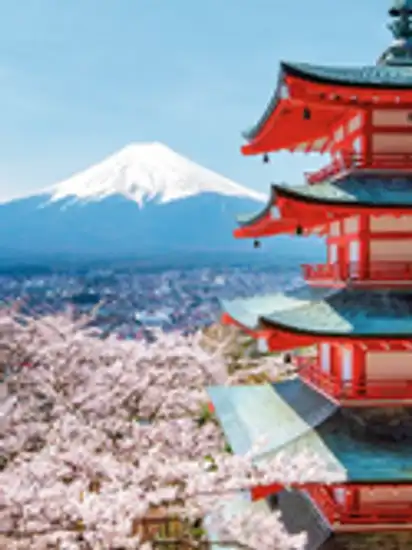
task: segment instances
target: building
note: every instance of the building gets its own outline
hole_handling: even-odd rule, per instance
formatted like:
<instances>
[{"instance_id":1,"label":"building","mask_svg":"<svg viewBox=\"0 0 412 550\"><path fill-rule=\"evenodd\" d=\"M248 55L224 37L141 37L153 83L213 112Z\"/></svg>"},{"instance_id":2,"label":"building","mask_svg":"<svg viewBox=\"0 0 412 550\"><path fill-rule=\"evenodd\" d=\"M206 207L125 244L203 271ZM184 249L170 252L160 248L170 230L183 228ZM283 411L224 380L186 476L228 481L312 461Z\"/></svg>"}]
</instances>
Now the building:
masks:
<instances>
[{"instance_id":1,"label":"building","mask_svg":"<svg viewBox=\"0 0 412 550\"><path fill-rule=\"evenodd\" d=\"M292 457L301 449L310 449L322 456L329 470L342 473L342 484L302 483L287 489L280 485L255 488L251 493L252 501L277 500L289 531L307 530L309 550L323 547L335 534L412 532L412 131L412 0L398 0L389 12L394 42L373 66L349 68L325 67L303 63L282 63L276 90L260 121L245 135L244 155L263 155L263 162L269 162L269 154L281 150L329 153L330 164L315 173L306 174L306 185L294 188L282 183L272 185L269 201L261 213L240 218L235 237L256 239L290 233L302 238L313 233L325 236L328 260L322 265L303 265L306 286L288 293L224 302L223 322L236 325L257 339L268 351L277 352L309 347L317 351L310 356L296 357L297 377L287 382L255 387L214 387L209 390L212 405L234 452L244 454L262 434L271 437L260 459L280 453Z\"/></svg>"}]
</instances>

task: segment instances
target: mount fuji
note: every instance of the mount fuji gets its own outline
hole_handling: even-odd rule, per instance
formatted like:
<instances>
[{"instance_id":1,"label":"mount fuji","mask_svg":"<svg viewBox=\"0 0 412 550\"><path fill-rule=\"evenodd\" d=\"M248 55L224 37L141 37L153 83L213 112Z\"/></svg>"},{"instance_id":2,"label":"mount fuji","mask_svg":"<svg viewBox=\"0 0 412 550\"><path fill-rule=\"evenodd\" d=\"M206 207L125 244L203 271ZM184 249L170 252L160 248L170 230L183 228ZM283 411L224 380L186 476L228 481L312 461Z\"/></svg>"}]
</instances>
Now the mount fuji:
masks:
<instances>
[{"instance_id":1,"label":"mount fuji","mask_svg":"<svg viewBox=\"0 0 412 550\"><path fill-rule=\"evenodd\" d=\"M35 195L0 204L0 256L81 256L109 258L118 257L136 257L153 253L215 252L232 253L251 251L251 241L237 241L232 236L236 214L260 210L266 200L266 196L242 186L181 156L161 143L137 143L128 146L99 163Z\"/></svg>"}]
</instances>

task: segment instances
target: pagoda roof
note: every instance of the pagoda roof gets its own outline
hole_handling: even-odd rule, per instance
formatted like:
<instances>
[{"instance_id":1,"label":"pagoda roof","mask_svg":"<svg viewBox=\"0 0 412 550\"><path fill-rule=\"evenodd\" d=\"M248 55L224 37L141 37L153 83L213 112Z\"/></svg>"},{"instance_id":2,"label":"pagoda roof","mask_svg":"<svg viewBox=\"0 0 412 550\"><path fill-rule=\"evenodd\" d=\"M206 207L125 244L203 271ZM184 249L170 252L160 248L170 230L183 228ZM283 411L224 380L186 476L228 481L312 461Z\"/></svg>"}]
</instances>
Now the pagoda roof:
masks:
<instances>
[{"instance_id":1,"label":"pagoda roof","mask_svg":"<svg viewBox=\"0 0 412 550\"><path fill-rule=\"evenodd\" d=\"M380 176L372 175L359 175L355 173L333 181L328 181L314 185L306 185L294 187L283 184L274 185L274 193L279 196L291 196L306 202L319 202L323 203L353 206L363 206L385 208L395 208L412 207L412 175L401 176L397 175Z\"/></svg>"},{"instance_id":2,"label":"pagoda roof","mask_svg":"<svg viewBox=\"0 0 412 550\"><path fill-rule=\"evenodd\" d=\"M332 66L324 66L305 63L281 63L281 69L285 74L299 77L316 82L338 84L345 86L356 87L393 89L412 89L412 67L406 66L375 65L367 66L342 67Z\"/></svg>"},{"instance_id":3,"label":"pagoda roof","mask_svg":"<svg viewBox=\"0 0 412 550\"><path fill-rule=\"evenodd\" d=\"M381 175L371 172L359 172L355 171L336 178L331 178L322 183L294 186L284 183L272 184L268 202L260 211L252 214L237 216L237 222L241 229L235 231L235 236L243 237L247 235L248 230L254 233L271 234L294 232L299 221L304 225L309 226L324 223L331 220L326 215L334 214L337 219L349 215L348 211L356 207L356 214L361 210L381 210L396 209L401 213L406 210L412 209L412 174L401 175L389 172ZM286 204L288 208L288 216L282 216ZM331 206L330 210L325 210L324 206Z\"/></svg>"},{"instance_id":4,"label":"pagoda roof","mask_svg":"<svg viewBox=\"0 0 412 550\"><path fill-rule=\"evenodd\" d=\"M305 335L367 339L407 339L412 337L412 292L408 290L358 289L348 287L340 290L320 288L310 288L305 285L301 289L288 292L222 302L222 306L226 313L237 324L250 330L270 329L284 333Z\"/></svg>"},{"instance_id":5,"label":"pagoda roof","mask_svg":"<svg viewBox=\"0 0 412 550\"><path fill-rule=\"evenodd\" d=\"M412 65L380 64L376 65L348 67L324 66L307 63L281 62L277 86L261 117L251 128L244 132L243 136L249 143L242 148L243 154L255 154L285 149L293 150L304 146L309 151L323 152L328 146L328 137L334 124L350 109L357 113L378 99L380 104L395 105L404 102L410 104L412 96ZM309 106L310 116L304 116L304 111Z\"/></svg>"},{"instance_id":6,"label":"pagoda roof","mask_svg":"<svg viewBox=\"0 0 412 550\"><path fill-rule=\"evenodd\" d=\"M227 439L235 454L244 455L263 440L267 442L255 459L257 462L271 459L280 453L286 462L302 452L314 452L325 465L325 478L321 475L317 482L325 482L330 480L330 475L343 481L358 482L404 482L412 480L412 470L410 458L412 454L412 439L399 442L362 437L356 433L351 424L354 420L347 416L343 416L340 411L297 378L285 382L255 386L220 386L208 388L208 393L213 403L216 414ZM299 478L295 481L303 483L315 480Z\"/></svg>"}]
</instances>

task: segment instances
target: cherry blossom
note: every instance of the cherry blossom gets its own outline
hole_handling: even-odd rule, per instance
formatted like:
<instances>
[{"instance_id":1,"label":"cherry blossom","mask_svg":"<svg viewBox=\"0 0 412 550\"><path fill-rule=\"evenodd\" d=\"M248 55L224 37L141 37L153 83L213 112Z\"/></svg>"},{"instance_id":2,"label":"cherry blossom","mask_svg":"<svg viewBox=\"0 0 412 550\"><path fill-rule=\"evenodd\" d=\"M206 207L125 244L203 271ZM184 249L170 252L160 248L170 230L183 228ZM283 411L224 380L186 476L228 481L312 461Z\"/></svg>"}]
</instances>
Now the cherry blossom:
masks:
<instances>
[{"instance_id":1,"label":"cherry blossom","mask_svg":"<svg viewBox=\"0 0 412 550\"><path fill-rule=\"evenodd\" d=\"M0 526L8 550L59 548L66 550L97 549L150 549L150 542L142 539L139 521L155 510L161 509L192 521L209 516L219 541L230 541L250 550L302 548L305 536L289 537L277 513L262 518L248 512L229 519L221 510L222 503L257 484L318 479L323 473L323 466L317 457L304 453L291 462L279 456L267 463L255 462L256 448L243 458L227 453L222 431L213 416L207 412L207 385L230 384L238 378L229 374L227 360L219 347L213 352L207 352L201 345L202 335L158 334L155 342L118 340L113 336L103 338L87 317L76 319L69 313L50 315L38 319L20 316L17 310L8 308L0 312L0 362L6 375L0 389ZM267 368L272 372L283 367L265 358ZM261 371L263 365L251 366Z\"/></svg>"}]
</instances>

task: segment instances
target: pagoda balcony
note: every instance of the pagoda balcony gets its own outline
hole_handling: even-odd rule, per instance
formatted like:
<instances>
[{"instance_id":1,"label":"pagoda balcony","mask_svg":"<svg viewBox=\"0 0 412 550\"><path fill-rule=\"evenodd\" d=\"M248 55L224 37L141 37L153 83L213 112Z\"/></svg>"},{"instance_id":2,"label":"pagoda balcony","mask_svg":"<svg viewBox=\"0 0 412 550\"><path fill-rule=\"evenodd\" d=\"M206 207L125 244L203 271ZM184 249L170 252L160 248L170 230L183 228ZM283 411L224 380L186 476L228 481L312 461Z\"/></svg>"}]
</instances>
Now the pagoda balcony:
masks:
<instances>
[{"instance_id":1,"label":"pagoda balcony","mask_svg":"<svg viewBox=\"0 0 412 550\"><path fill-rule=\"evenodd\" d=\"M302 264L301 268L305 279L309 283L320 283L328 281L338 281L342 279L341 274L341 269L338 263L331 263L329 264Z\"/></svg>"},{"instance_id":2,"label":"pagoda balcony","mask_svg":"<svg viewBox=\"0 0 412 550\"><path fill-rule=\"evenodd\" d=\"M304 264L301 266L305 280L310 284L320 286L336 283L344 286L348 279L353 285L372 284L375 286L389 284L393 286L397 284L404 286L410 283L412 286L412 262L390 261L377 261L371 263L365 267L359 262L354 262L344 265L339 265L338 263L324 264Z\"/></svg>"},{"instance_id":3,"label":"pagoda balcony","mask_svg":"<svg viewBox=\"0 0 412 550\"><path fill-rule=\"evenodd\" d=\"M349 406L388 405L392 402L399 405L400 402L412 402L412 379L408 380L395 380L391 379L369 380L364 383L360 383L354 380L342 380L338 376L322 371L318 357L299 357L295 358L295 363L298 370L300 378L305 381L308 385L325 394L342 405Z\"/></svg>"},{"instance_id":4,"label":"pagoda balcony","mask_svg":"<svg viewBox=\"0 0 412 550\"><path fill-rule=\"evenodd\" d=\"M363 503L357 506L352 506L348 508L336 502L331 493L331 487L320 484L311 484L306 487L306 492L317 506L329 523L335 532L348 532L375 531L380 525L385 529L391 524L395 531L404 528L409 529L412 522L412 503L408 502L397 502L393 500L376 502L377 503Z\"/></svg>"},{"instance_id":5,"label":"pagoda balcony","mask_svg":"<svg viewBox=\"0 0 412 550\"><path fill-rule=\"evenodd\" d=\"M358 154L342 154L339 159L335 159L328 165L315 172L306 172L305 175L309 184L321 183L331 178L338 177L349 172L361 170L399 170L412 171L412 154L404 153L376 153L368 157Z\"/></svg>"}]
</instances>

